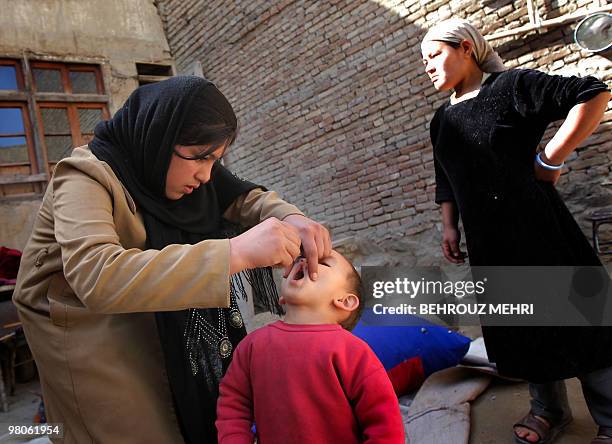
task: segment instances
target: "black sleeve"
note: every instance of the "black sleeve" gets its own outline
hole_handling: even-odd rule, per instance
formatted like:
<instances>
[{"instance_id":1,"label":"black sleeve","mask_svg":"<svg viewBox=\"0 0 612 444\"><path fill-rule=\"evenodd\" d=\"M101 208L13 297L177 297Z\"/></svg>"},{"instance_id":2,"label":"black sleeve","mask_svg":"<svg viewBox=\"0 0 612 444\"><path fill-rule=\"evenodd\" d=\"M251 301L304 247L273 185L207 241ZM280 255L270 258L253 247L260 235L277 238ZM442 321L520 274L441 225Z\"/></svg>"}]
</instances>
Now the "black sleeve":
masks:
<instances>
[{"instance_id":1,"label":"black sleeve","mask_svg":"<svg viewBox=\"0 0 612 444\"><path fill-rule=\"evenodd\" d=\"M435 203L440 204L446 201L454 201L454 195L446 173L439 161L436 155L436 148L440 118L440 108L435 114L430 125L430 137L433 148L435 177L436 186L435 193Z\"/></svg>"},{"instance_id":2,"label":"black sleeve","mask_svg":"<svg viewBox=\"0 0 612 444\"><path fill-rule=\"evenodd\" d=\"M549 75L535 70L521 69L515 71L513 94L514 108L524 117L531 117L547 122L551 122L565 118L572 107L580 103L586 102L602 92L608 90L607 85L593 77L589 76L583 78L574 76L567 77L558 75Z\"/></svg>"}]
</instances>

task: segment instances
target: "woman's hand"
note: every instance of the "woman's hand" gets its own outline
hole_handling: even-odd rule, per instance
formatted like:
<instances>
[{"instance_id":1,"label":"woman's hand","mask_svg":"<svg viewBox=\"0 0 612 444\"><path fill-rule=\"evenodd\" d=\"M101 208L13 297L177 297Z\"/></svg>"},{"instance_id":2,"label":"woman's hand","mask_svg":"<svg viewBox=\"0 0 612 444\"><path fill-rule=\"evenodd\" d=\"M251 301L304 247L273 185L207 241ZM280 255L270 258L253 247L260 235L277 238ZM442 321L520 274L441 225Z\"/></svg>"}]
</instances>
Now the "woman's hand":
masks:
<instances>
[{"instance_id":1,"label":"woman's hand","mask_svg":"<svg viewBox=\"0 0 612 444\"><path fill-rule=\"evenodd\" d=\"M461 235L459 229L455 227L449 227L444 229L443 234L442 244L441 244L444 257L449 261L455 264L463 264L466 254L459 249Z\"/></svg>"},{"instance_id":2,"label":"woman's hand","mask_svg":"<svg viewBox=\"0 0 612 444\"><path fill-rule=\"evenodd\" d=\"M455 264L460 264L464 263L465 253L460 251L459 245L460 245L461 234L458 228L459 215L454 201L443 201L441 205L443 229L442 250L445 258L449 261Z\"/></svg>"},{"instance_id":3,"label":"woman's hand","mask_svg":"<svg viewBox=\"0 0 612 444\"><path fill-rule=\"evenodd\" d=\"M332 246L330 234L324 226L304 216L295 214L284 217L283 221L293 227L298 231L302 246L304 255L307 261L309 277L312 281L317 279L318 265L319 260L331 255ZM287 277L291 269L291 265L285 268L284 277Z\"/></svg>"},{"instance_id":4,"label":"woman's hand","mask_svg":"<svg viewBox=\"0 0 612 444\"><path fill-rule=\"evenodd\" d=\"M546 163L552 165L558 165L563 163L569 156L598 126L604 114L611 96L610 92L606 91L602 91L588 101L575 105L569 112L565 120L559 129L548 143L541 154L541 159ZM554 184L558 181L560 174L560 170L547 170L536 164L535 169L535 176L538 180L550 182Z\"/></svg>"},{"instance_id":5,"label":"woman's hand","mask_svg":"<svg viewBox=\"0 0 612 444\"><path fill-rule=\"evenodd\" d=\"M290 269L294 261L300 255L300 232L289 223L281 221L274 217L267 219L240 235L230 239L230 274L234 274L246 269L270 266L281 266L286 269Z\"/></svg>"}]
</instances>

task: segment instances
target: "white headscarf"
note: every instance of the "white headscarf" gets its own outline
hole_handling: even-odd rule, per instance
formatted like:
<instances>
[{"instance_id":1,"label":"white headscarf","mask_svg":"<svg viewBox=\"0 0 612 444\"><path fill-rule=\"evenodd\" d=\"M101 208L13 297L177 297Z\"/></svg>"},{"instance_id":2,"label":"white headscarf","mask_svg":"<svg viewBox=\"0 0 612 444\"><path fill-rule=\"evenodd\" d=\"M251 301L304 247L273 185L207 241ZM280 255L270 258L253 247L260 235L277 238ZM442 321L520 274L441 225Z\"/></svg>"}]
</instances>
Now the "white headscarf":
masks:
<instances>
[{"instance_id":1,"label":"white headscarf","mask_svg":"<svg viewBox=\"0 0 612 444\"><path fill-rule=\"evenodd\" d=\"M429 41L439 41L455 43L460 43L464 40L470 41L473 46L473 53L477 63L482 71L488 73L504 71L508 69L503 63L502 59L498 55L475 27L465 20L457 18L453 18L441 22L429 29L422 42L421 45Z\"/></svg>"}]
</instances>

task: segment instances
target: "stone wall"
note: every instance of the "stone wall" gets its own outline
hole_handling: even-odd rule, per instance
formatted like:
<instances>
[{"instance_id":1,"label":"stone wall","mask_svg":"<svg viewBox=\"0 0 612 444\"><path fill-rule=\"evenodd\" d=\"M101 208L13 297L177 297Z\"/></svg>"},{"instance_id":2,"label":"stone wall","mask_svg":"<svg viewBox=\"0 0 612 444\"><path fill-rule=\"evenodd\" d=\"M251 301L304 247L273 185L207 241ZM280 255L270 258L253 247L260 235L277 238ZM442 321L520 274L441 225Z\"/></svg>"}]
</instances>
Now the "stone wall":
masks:
<instances>
[{"instance_id":1,"label":"stone wall","mask_svg":"<svg viewBox=\"0 0 612 444\"><path fill-rule=\"evenodd\" d=\"M328 223L336 239L360 262L422 264L439 263L440 212L433 202L434 184L432 153L429 137L429 122L435 109L446 100L448 94L436 92L423 72L419 43L427 28L439 20L454 15L471 20L485 35L529 23L525 1L489 0L378 1L364 0L338 1L248 1L158 0L158 6L178 72L190 72L194 62L201 62L204 75L214 81L233 103L240 121L240 137L228 157L229 166L240 175L279 191L286 200L293 202L313 218ZM533 67L555 74L593 75L610 83L612 76L610 53L595 55L580 50L571 38L575 22L491 42L509 66ZM591 237L586 214L612 204L611 171L612 113L609 108L603 124L574 154L558 186L585 232ZM538 3L542 20L594 6L592 1L546 0Z\"/></svg>"}]
</instances>

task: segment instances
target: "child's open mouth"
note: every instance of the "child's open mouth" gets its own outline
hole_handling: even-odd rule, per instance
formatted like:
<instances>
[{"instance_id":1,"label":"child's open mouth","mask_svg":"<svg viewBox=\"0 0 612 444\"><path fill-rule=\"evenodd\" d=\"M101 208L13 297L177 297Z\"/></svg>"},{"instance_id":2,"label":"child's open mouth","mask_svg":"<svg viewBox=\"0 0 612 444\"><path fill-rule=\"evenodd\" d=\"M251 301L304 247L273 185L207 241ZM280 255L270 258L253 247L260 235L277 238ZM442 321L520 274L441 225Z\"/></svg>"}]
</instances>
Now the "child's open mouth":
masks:
<instances>
[{"instance_id":1,"label":"child's open mouth","mask_svg":"<svg viewBox=\"0 0 612 444\"><path fill-rule=\"evenodd\" d=\"M294 277L294 280L301 280L304 276L304 272L302 267L300 267L300 268L297 272Z\"/></svg>"},{"instance_id":2,"label":"child's open mouth","mask_svg":"<svg viewBox=\"0 0 612 444\"><path fill-rule=\"evenodd\" d=\"M305 275L307 268L306 261L302 258L298 258L298 259L290 276L290 280L293 281L298 281L302 280L305 276Z\"/></svg>"}]
</instances>

